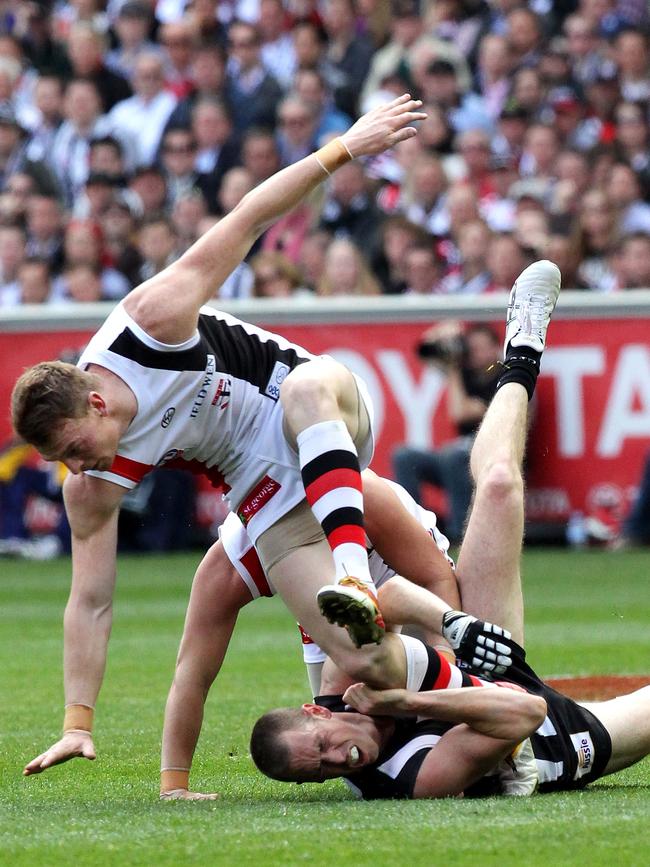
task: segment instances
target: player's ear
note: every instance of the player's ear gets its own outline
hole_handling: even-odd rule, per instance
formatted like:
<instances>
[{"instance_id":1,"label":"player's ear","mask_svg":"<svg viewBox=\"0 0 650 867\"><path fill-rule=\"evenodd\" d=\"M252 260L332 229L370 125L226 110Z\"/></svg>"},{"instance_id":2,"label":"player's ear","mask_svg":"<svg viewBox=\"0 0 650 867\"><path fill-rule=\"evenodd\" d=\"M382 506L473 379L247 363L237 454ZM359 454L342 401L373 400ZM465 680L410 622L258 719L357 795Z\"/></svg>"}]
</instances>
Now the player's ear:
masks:
<instances>
[{"instance_id":1,"label":"player's ear","mask_svg":"<svg viewBox=\"0 0 650 867\"><path fill-rule=\"evenodd\" d=\"M105 416L107 413L106 403L102 395L95 391L91 391L88 396L88 400L89 406L97 411L100 415Z\"/></svg>"},{"instance_id":2,"label":"player's ear","mask_svg":"<svg viewBox=\"0 0 650 867\"><path fill-rule=\"evenodd\" d=\"M304 703L301 708L302 713L307 716L315 717L319 717L324 719L328 719L332 717L332 712L327 708L311 703Z\"/></svg>"}]
</instances>

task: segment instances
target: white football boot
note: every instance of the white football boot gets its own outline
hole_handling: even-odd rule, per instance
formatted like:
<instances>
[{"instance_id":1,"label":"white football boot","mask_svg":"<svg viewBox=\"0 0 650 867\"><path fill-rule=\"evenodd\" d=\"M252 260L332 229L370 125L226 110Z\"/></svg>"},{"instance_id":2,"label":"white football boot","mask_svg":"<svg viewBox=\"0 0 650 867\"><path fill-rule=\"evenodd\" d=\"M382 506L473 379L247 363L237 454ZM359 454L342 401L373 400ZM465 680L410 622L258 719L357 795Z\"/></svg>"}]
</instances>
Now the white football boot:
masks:
<instances>
[{"instance_id":1,"label":"white football boot","mask_svg":"<svg viewBox=\"0 0 650 867\"><path fill-rule=\"evenodd\" d=\"M504 344L504 358L509 346L514 348L525 346L541 353L545 347L546 332L560 291L561 275L559 268L548 260L540 260L530 265L519 275L511 291L506 320L506 332Z\"/></svg>"}]
</instances>

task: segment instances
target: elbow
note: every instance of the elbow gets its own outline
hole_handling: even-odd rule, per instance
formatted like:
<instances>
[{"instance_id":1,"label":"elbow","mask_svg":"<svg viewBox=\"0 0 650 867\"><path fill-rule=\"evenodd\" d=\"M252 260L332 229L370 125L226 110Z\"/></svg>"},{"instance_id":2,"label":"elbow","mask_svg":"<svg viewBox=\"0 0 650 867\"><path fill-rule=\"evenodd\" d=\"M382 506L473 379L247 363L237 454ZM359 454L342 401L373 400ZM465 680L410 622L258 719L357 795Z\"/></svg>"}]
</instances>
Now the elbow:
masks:
<instances>
[{"instance_id":1,"label":"elbow","mask_svg":"<svg viewBox=\"0 0 650 867\"><path fill-rule=\"evenodd\" d=\"M526 706L521 710L520 717L521 728L523 733L523 737L528 737L542 725L547 715L547 703L541 696L531 695L526 695Z\"/></svg>"}]
</instances>

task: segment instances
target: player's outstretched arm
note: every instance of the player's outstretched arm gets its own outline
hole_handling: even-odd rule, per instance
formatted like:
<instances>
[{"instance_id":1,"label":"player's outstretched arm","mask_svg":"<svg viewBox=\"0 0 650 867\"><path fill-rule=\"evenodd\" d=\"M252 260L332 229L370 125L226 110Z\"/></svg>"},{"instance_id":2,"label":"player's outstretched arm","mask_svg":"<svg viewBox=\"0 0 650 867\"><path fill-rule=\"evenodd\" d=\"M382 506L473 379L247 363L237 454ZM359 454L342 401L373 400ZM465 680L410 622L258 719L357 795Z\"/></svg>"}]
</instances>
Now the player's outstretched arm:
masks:
<instances>
[{"instance_id":1,"label":"player's outstretched arm","mask_svg":"<svg viewBox=\"0 0 650 867\"><path fill-rule=\"evenodd\" d=\"M239 611L251 598L250 593L225 554L221 542L216 542L205 555L194 578L173 681L166 704L163 734L160 795L162 799L178 799L201 800L218 798L218 794L193 792L189 788L189 778L192 760L202 726L204 706L209 690L219 672L229 644Z\"/></svg>"},{"instance_id":2,"label":"player's outstretched arm","mask_svg":"<svg viewBox=\"0 0 650 867\"><path fill-rule=\"evenodd\" d=\"M204 235L176 262L129 294L124 302L125 308L138 324L153 337L165 343L180 343L192 336L196 328L198 313L201 306L216 295L219 286L246 255L257 238L270 224L297 205L350 156L357 157L379 153L416 134L413 123L426 117L419 109L421 104L407 94L366 114L335 142L272 176L245 196L235 209Z\"/></svg>"},{"instance_id":3,"label":"player's outstretched arm","mask_svg":"<svg viewBox=\"0 0 650 867\"><path fill-rule=\"evenodd\" d=\"M115 579L118 507L125 490L109 482L84 475L68 476L64 486L64 499L72 533L72 585L64 617L64 686L66 707L63 737L47 750L28 763L23 772L26 776L35 774L75 757L95 758L92 731L93 710L103 678L112 619L112 601Z\"/></svg>"}]
</instances>

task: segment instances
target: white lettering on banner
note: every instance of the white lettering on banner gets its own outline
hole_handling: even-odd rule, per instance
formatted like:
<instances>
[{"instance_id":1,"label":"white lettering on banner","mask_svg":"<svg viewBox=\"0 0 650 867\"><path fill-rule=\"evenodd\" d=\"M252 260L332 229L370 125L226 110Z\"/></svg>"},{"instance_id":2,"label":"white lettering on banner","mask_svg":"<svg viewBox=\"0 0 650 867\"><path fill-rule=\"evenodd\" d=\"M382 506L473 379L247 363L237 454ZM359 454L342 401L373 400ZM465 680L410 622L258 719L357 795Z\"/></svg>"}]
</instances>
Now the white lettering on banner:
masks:
<instances>
[{"instance_id":1,"label":"white lettering on banner","mask_svg":"<svg viewBox=\"0 0 650 867\"><path fill-rule=\"evenodd\" d=\"M541 369L545 376L553 376L555 383L557 422L558 451L561 457L582 457L585 450L585 436L583 390L583 377L603 375L605 368L605 354L603 348L595 346L549 348L545 351Z\"/></svg>"},{"instance_id":2,"label":"white lettering on banner","mask_svg":"<svg viewBox=\"0 0 650 867\"><path fill-rule=\"evenodd\" d=\"M633 344L622 347L609 391L609 396L596 448L599 455L608 458L617 457L620 453L625 439L630 437L643 438L650 436L650 350L646 345Z\"/></svg>"},{"instance_id":3,"label":"white lettering on banner","mask_svg":"<svg viewBox=\"0 0 650 867\"><path fill-rule=\"evenodd\" d=\"M368 360L360 353L344 348L324 349L325 354L329 354L356 374L365 382L371 397L374 412L373 429L376 441L378 441L383 427L385 407L383 388L375 370Z\"/></svg>"},{"instance_id":4,"label":"white lettering on banner","mask_svg":"<svg viewBox=\"0 0 650 867\"><path fill-rule=\"evenodd\" d=\"M439 372L426 367L419 380L415 380L402 352L397 350L380 350L377 354L377 360L394 397L403 414L405 429L404 439L407 444L417 447L426 448L436 441L433 425L433 418L446 384L446 378Z\"/></svg>"}]
</instances>

